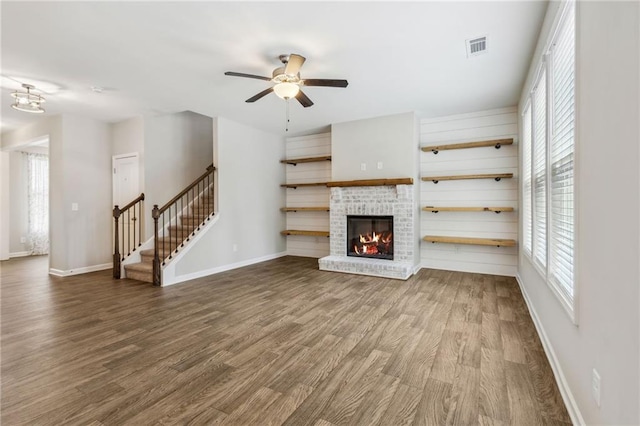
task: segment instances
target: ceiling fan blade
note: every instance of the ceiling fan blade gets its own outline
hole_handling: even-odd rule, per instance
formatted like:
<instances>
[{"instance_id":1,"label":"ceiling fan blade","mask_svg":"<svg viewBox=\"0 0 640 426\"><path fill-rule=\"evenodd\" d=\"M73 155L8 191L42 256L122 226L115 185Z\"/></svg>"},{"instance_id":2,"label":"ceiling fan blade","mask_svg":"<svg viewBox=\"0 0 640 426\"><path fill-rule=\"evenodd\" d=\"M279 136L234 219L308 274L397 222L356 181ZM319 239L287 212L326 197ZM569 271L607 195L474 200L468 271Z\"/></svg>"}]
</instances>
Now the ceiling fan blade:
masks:
<instances>
[{"instance_id":1,"label":"ceiling fan blade","mask_svg":"<svg viewBox=\"0 0 640 426\"><path fill-rule=\"evenodd\" d=\"M293 76L297 75L306 58L296 54L290 54L288 61L286 65L284 73L287 75Z\"/></svg>"},{"instance_id":2,"label":"ceiling fan blade","mask_svg":"<svg viewBox=\"0 0 640 426\"><path fill-rule=\"evenodd\" d=\"M306 108L311 106L314 105L314 104L306 94L305 94L300 90L296 96L296 98L300 103L302 106Z\"/></svg>"},{"instance_id":3,"label":"ceiling fan blade","mask_svg":"<svg viewBox=\"0 0 640 426\"><path fill-rule=\"evenodd\" d=\"M272 92L273 92L273 87L271 87L261 92L246 100L245 102L250 103L254 102L258 100Z\"/></svg>"},{"instance_id":4,"label":"ceiling fan blade","mask_svg":"<svg viewBox=\"0 0 640 426\"><path fill-rule=\"evenodd\" d=\"M225 72L225 75L230 76L242 77L258 79L267 81L271 81L271 78L250 74L234 72Z\"/></svg>"},{"instance_id":5,"label":"ceiling fan blade","mask_svg":"<svg viewBox=\"0 0 640 426\"><path fill-rule=\"evenodd\" d=\"M302 83L306 86L316 86L335 87L339 87L343 88L348 86L348 80L332 79L304 79Z\"/></svg>"}]
</instances>

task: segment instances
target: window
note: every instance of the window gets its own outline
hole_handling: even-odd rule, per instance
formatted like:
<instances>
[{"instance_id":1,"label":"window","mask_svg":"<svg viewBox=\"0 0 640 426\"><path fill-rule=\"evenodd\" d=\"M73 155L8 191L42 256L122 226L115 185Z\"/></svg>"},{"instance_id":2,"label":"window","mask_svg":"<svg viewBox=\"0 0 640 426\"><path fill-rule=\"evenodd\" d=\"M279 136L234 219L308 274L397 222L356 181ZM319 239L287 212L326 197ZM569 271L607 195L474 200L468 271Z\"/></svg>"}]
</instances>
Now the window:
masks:
<instances>
[{"instance_id":1,"label":"window","mask_svg":"<svg viewBox=\"0 0 640 426\"><path fill-rule=\"evenodd\" d=\"M48 195L49 183L49 167L48 156L40 154L30 153L24 153L27 167L28 188L27 192L28 202L28 229L27 238L28 248L31 255L36 255L47 254L49 251L49 215Z\"/></svg>"},{"instance_id":2,"label":"window","mask_svg":"<svg viewBox=\"0 0 640 426\"><path fill-rule=\"evenodd\" d=\"M547 110L546 73L543 69L533 95L533 141L532 146L533 170L533 254L535 259L541 267L546 267L546 232L547 228L546 199L546 148L547 140L546 136L547 128L546 129L547 122L546 118Z\"/></svg>"},{"instance_id":3,"label":"window","mask_svg":"<svg viewBox=\"0 0 640 426\"><path fill-rule=\"evenodd\" d=\"M547 281L573 317L574 299L574 235L575 213L574 205L575 83L575 3L568 2L551 41L529 99L529 103L524 110L522 119L523 179L522 195L524 252L544 275Z\"/></svg>"},{"instance_id":4,"label":"window","mask_svg":"<svg viewBox=\"0 0 640 426\"><path fill-rule=\"evenodd\" d=\"M573 303L574 212L573 181L574 169L574 113L575 109L574 86L574 65L575 61L574 38L574 17L573 8L570 8L550 52L552 67L552 94L553 102L551 118L550 166L551 170L550 197L551 218L550 229L550 278L562 295L569 303Z\"/></svg>"},{"instance_id":5,"label":"window","mask_svg":"<svg viewBox=\"0 0 640 426\"><path fill-rule=\"evenodd\" d=\"M532 193L531 170L532 165L531 156L531 106L528 104L523 115L523 138L522 142L523 158L523 198L523 242L525 250L531 255L532 250L532 205L531 201Z\"/></svg>"}]
</instances>

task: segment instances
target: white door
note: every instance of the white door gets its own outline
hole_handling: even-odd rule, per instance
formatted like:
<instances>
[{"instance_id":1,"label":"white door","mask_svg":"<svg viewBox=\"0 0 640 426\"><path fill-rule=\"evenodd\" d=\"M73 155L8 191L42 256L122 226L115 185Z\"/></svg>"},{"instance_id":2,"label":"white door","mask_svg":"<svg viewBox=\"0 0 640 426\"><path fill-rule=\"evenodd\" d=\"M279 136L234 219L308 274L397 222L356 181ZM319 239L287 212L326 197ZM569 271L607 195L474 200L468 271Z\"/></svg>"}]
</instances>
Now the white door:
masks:
<instances>
[{"instance_id":1,"label":"white door","mask_svg":"<svg viewBox=\"0 0 640 426\"><path fill-rule=\"evenodd\" d=\"M113 156L113 206L117 205L121 208L128 204L140 195L139 184L139 158L137 153ZM119 233L120 251L121 255L126 255L130 253L132 249L138 246L140 242L140 236L138 223L141 219L140 215L144 213L136 207L121 215L119 221L121 228Z\"/></svg>"}]
</instances>

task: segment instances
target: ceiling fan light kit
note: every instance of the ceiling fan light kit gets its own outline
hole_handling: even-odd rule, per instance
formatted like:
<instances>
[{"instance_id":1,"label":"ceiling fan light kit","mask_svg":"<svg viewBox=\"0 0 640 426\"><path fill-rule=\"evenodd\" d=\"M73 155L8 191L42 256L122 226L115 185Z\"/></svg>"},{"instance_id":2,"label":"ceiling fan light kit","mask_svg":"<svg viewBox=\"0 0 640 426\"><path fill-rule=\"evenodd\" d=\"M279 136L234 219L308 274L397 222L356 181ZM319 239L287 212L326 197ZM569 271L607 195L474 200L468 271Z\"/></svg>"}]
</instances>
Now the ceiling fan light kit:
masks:
<instances>
[{"instance_id":1,"label":"ceiling fan light kit","mask_svg":"<svg viewBox=\"0 0 640 426\"><path fill-rule=\"evenodd\" d=\"M28 84L22 84L22 88L26 89L26 92L22 92L17 90L10 94L15 100L11 107L19 111L31 113L44 113L45 111L41 104L45 102L45 98L40 95L31 93L31 92L35 87Z\"/></svg>"},{"instance_id":2,"label":"ceiling fan light kit","mask_svg":"<svg viewBox=\"0 0 640 426\"><path fill-rule=\"evenodd\" d=\"M288 82L282 82L275 85L273 89L276 95L282 99L286 100L295 97L299 93L300 89L299 85L294 83Z\"/></svg>"}]
</instances>

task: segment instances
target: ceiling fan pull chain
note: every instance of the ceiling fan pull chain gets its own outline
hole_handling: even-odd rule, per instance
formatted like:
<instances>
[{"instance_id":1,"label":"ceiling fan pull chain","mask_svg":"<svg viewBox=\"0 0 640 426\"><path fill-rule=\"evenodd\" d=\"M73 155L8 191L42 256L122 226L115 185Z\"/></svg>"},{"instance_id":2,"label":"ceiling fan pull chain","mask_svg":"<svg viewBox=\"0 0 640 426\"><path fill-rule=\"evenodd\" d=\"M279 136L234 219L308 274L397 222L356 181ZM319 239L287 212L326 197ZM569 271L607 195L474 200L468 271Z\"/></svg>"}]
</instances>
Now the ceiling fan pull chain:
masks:
<instances>
[{"instance_id":1,"label":"ceiling fan pull chain","mask_svg":"<svg viewBox=\"0 0 640 426\"><path fill-rule=\"evenodd\" d=\"M289 98L287 98L285 99L286 103L286 127L285 131L288 132L289 128L289 121L290 123L289 114Z\"/></svg>"}]
</instances>

